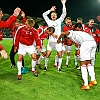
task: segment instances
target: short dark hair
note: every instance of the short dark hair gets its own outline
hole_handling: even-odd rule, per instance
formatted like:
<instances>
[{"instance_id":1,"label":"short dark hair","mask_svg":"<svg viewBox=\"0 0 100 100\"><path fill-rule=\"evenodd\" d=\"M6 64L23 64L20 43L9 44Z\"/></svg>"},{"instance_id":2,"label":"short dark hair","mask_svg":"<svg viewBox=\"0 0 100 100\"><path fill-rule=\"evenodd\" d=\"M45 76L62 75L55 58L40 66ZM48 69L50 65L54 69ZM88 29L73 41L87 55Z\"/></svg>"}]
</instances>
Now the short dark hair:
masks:
<instances>
[{"instance_id":1,"label":"short dark hair","mask_svg":"<svg viewBox=\"0 0 100 100\"><path fill-rule=\"evenodd\" d=\"M82 26L82 24L80 23L76 23L74 27L74 28L78 28L76 27L81 28Z\"/></svg>"},{"instance_id":2,"label":"short dark hair","mask_svg":"<svg viewBox=\"0 0 100 100\"><path fill-rule=\"evenodd\" d=\"M80 17L78 17L77 20L82 20L82 21L84 20Z\"/></svg>"},{"instance_id":3,"label":"short dark hair","mask_svg":"<svg viewBox=\"0 0 100 100\"><path fill-rule=\"evenodd\" d=\"M47 30L52 31L54 33L55 32L55 28L53 27L48 27Z\"/></svg>"}]
</instances>

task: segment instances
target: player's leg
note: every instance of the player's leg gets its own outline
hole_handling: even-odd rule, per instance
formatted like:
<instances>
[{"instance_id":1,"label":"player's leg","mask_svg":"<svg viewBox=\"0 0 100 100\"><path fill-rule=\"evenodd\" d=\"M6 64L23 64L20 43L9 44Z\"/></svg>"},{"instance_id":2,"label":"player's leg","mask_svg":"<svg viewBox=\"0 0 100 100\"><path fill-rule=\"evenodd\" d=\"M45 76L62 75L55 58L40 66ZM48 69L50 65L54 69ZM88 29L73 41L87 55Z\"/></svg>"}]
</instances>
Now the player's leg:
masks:
<instances>
[{"instance_id":1,"label":"player's leg","mask_svg":"<svg viewBox=\"0 0 100 100\"><path fill-rule=\"evenodd\" d=\"M52 51L48 50L47 51L47 52L45 60L44 71L46 71L48 66L49 58L51 54Z\"/></svg>"},{"instance_id":2,"label":"player's leg","mask_svg":"<svg viewBox=\"0 0 100 100\"><path fill-rule=\"evenodd\" d=\"M85 65L84 61L81 61L81 68L82 78L84 82L84 83L81 88L82 90L86 90L90 89L89 85L88 84L88 73L86 63Z\"/></svg>"},{"instance_id":3,"label":"player's leg","mask_svg":"<svg viewBox=\"0 0 100 100\"><path fill-rule=\"evenodd\" d=\"M17 76L18 80L21 80L21 74L22 62L23 55L19 54L18 55L18 59L17 63L18 73L18 78Z\"/></svg>"},{"instance_id":4,"label":"player's leg","mask_svg":"<svg viewBox=\"0 0 100 100\"><path fill-rule=\"evenodd\" d=\"M43 46L45 45L43 45L41 50L42 54L37 61L37 64L40 69L42 69L40 64L44 59L46 56L46 48Z\"/></svg>"},{"instance_id":5,"label":"player's leg","mask_svg":"<svg viewBox=\"0 0 100 100\"><path fill-rule=\"evenodd\" d=\"M91 58L88 56L87 48L89 47L85 46L88 44L84 42L84 44L83 42L80 48L80 60L81 64L80 62L81 68L82 78L84 82L83 86L81 88L82 90L86 90L90 89L90 88L88 84L88 73L86 60Z\"/></svg>"},{"instance_id":6,"label":"player's leg","mask_svg":"<svg viewBox=\"0 0 100 100\"><path fill-rule=\"evenodd\" d=\"M62 58L62 43L58 43L60 44L56 43L55 47L58 54L58 72L61 72Z\"/></svg>"},{"instance_id":7,"label":"player's leg","mask_svg":"<svg viewBox=\"0 0 100 100\"><path fill-rule=\"evenodd\" d=\"M77 69L80 69L80 66L78 66L78 62L80 58L80 49L76 47L75 50L76 48L74 59L75 57L75 65Z\"/></svg>"},{"instance_id":8,"label":"player's leg","mask_svg":"<svg viewBox=\"0 0 100 100\"><path fill-rule=\"evenodd\" d=\"M72 46L66 46L67 55L66 58L66 67L68 67L68 65L70 58L70 54L72 50Z\"/></svg>"},{"instance_id":9,"label":"player's leg","mask_svg":"<svg viewBox=\"0 0 100 100\"><path fill-rule=\"evenodd\" d=\"M58 68L58 54L55 55L54 67L57 68Z\"/></svg>"},{"instance_id":10,"label":"player's leg","mask_svg":"<svg viewBox=\"0 0 100 100\"><path fill-rule=\"evenodd\" d=\"M62 51L59 51L58 54L58 72L62 72L61 71L62 59Z\"/></svg>"},{"instance_id":11,"label":"player's leg","mask_svg":"<svg viewBox=\"0 0 100 100\"><path fill-rule=\"evenodd\" d=\"M47 51L45 61L44 69L42 70L46 71L48 66L49 58L51 54L53 48L55 44L51 42L48 42L47 47Z\"/></svg>"},{"instance_id":12,"label":"player's leg","mask_svg":"<svg viewBox=\"0 0 100 100\"><path fill-rule=\"evenodd\" d=\"M89 75L91 78L91 83L90 81L89 86L92 86L97 85L97 81L96 81L94 68L94 63L89 62L87 63ZM96 47L97 46L93 47L90 51L91 55L90 53L91 56L91 59L95 59ZM93 44L93 43L92 42L92 44Z\"/></svg>"},{"instance_id":13,"label":"player's leg","mask_svg":"<svg viewBox=\"0 0 100 100\"><path fill-rule=\"evenodd\" d=\"M32 59L32 63L31 61L32 65L32 71L35 76L39 76L38 75L36 68L36 62L37 58L36 57L36 53L32 53L31 55Z\"/></svg>"},{"instance_id":14,"label":"player's leg","mask_svg":"<svg viewBox=\"0 0 100 100\"><path fill-rule=\"evenodd\" d=\"M54 65L55 68L58 68L58 52L55 56L55 60ZM62 48L62 58L66 52L65 45L61 44L63 45Z\"/></svg>"},{"instance_id":15,"label":"player's leg","mask_svg":"<svg viewBox=\"0 0 100 100\"><path fill-rule=\"evenodd\" d=\"M14 46L12 46L10 53L10 59L12 66L11 64L11 68L15 67L16 63L15 62L15 58L14 60L15 54L18 52L14 52Z\"/></svg>"}]
</instances>

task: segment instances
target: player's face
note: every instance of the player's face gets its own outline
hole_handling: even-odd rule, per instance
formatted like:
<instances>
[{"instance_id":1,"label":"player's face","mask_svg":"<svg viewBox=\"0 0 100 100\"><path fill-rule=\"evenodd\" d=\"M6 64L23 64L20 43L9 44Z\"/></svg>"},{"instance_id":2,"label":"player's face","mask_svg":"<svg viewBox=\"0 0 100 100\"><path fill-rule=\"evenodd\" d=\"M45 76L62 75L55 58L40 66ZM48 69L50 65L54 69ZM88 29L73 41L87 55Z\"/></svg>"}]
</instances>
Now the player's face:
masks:
<instances>
[{"instance_id":1,"label":"player's face","mask_svg":"<svg viewBox=\"0 0 100 100\"><path fill-rule=\"evenodd\" d=\"M82 25L82 20L77 20L77 23L81 23Z\"/></svg>"},{"instance_id":2,"label":"player's face","mask_svg":"<svg viewBox=\"0 0 100 100\"><path fill-rule=\"evenodd\" d=\"M0 21L3 16L3 14L1 10L0 13Z\"/></svg>"},{"instance_id":3,"label":"player's face","mask_svg":"<svg viewBox=\"0 0 100 100\"><path fill-rule=\"evenodd\" d=\"M94 20L90 20L88 24L89 24L89 27L93 27L94 23Z\"/></svg>"},{"instance_id":4,"label":"player's face","mask_svg":"<svg viewBox=\"0 0 100 100\"><path fill-rule=\"evenodd\" d=\"M27 30L29 30L33 27L31 26L30 26L27 22L26 25Z\"/></svg>"},{"instance_id":5,"label":"player's face","mask_svg":"<svg viewBox=\"0 0 100 100\"><path fill-rule=\"evenodd\" d=\"M19 22L15 22L15 26L17 29L20 25L20 23Z\"/></svg>"},{"instance_id":6,"label":"player's face","mask_svg":"<svg viewBox=\"0 0 100 100\"><path fill-rule=\"evenodd\" d=\"M51 13L51 18L52 20L56 20L57 18L57 13L53 13L55 12Z\"/></svg>"},{"instance_id":7,"label":"player's face","mask_svg":"<svg viewBox=\"0 0 100 100\"><path fill-rule=\"evenodd\" d=\"M71 20L66 20L66 22L65 22L68 27L72 26L72 24Z\"/></svg>"},{"instance_id":8,"label":"player's face","mask_svg":"<svg viewBox=\"0 0 100 100\"><path fill-rule=\"evenodd\" d=\"M46 30L45 32L49 35L53 34L53 31Z\"/></svg>"}]
</instances>

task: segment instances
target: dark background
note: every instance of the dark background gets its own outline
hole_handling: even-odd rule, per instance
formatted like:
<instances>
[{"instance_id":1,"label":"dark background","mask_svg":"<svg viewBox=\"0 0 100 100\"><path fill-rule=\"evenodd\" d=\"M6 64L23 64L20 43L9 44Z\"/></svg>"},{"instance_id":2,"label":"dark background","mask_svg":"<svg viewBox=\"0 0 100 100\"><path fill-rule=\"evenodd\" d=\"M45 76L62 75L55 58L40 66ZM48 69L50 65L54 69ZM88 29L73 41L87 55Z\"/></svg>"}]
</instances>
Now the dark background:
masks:
<instances>
[{"instance_id":1,"label":"dark background","mask_svg":"<svg viewBox=\"0 0 100 100\"><path fill-rule=\"evenodd\" d=\"M3 12L8 14L12 14L14 9L17 7L20 7L26 14L26 16L39 17L43 18L42 17L42 13L51 8L53 4L54 5L57 7L58 18L60 16L62 9L62 5L60 1L61 0L26 0L28 1L24 0L26 1L22 0L18 0L14 1L16 0L11 1L7 0L8 1L2 0L0 0L0 8L2 8ZM67 10L67 14L66 18L68 16L72 18L73 22L74 20L75 22L77 17L81 17L83 18L83 22L88 22L89 19L92 18L94 19L96 23L99 23L96 18L97 15L100 15L100 0L67 0L66 4Z\"/></svg>"}]
</instances>

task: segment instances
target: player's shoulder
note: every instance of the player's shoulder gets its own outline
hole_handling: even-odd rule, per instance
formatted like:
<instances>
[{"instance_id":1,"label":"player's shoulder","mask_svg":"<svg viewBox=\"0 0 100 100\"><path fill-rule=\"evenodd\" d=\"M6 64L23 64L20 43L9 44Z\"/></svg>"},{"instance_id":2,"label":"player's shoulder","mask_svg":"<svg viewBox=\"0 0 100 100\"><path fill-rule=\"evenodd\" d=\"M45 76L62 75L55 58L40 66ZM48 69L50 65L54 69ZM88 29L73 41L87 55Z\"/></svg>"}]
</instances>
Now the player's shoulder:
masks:
<instances>
[{"instance_id":1,"label":"player's shoulder","mask_svg":"<svg viewBox=\"0 0 100 100\"><path fill-rule=\"evenodd\" d=\"M18 31L19 30L25 27L27 25L22 25L18 27Z\"/></svg>"},{"instance_id":2,"label":"player's shoulder","mask_svg":"<svg viewBox=\"0 0 100 100\"><path fill-rule=\"evenodd\" d=\"M33 27L32 30L35 34L36 33L39 31Z\"/></svg>"}]
</instances>

